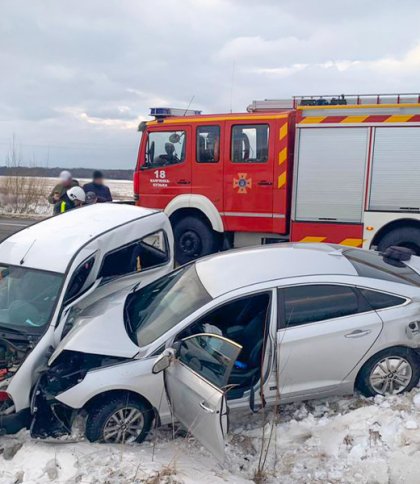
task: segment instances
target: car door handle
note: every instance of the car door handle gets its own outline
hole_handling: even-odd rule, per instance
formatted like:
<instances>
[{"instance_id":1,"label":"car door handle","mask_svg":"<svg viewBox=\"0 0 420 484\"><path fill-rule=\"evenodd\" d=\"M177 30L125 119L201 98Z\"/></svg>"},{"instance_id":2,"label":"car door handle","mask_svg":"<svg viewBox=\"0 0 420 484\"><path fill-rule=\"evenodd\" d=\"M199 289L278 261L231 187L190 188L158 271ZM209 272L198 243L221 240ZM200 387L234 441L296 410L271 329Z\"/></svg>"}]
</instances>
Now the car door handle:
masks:
<instances>
[{"instance_id":1,"label":"car door handle","mask_svg":"<svg viewBox=\"0 0 420 484\"><path fill-rule=\"evenodd\" d=\"M263 180L259 182L258 181L257 185L262 186L269 186L273 185L273 183L269 181L265 180Z\"/></svg>"},{"instance_id":2,"label":"car door handle","mask_svg":"<svg viewBox=\"0 0 420 484\"><path fill-rule=\"evenodd\" d=\"M215 413L215 410L212 409L207 406L205 401L200 402L200 406L204 411L208 413L213 414Z\"/></svg>"},{"instance_id":3,"label":"car door handle","mask_svg":"<svg viewBox=\"0 0 420 484\"><path fill-rule=\"evenodd\" d=\"M357 338L365 336L371 333L371 330L362 330L358 329L360 330L355 330L350 333L345 334L345 337L348 338Z\"/></svg>"},{"instance_id":4,"label":"car door handle","mask_svg":"<svg viewBox=\"0 0 420 484\"><path fill-rule=\"evenodd\" d=\"M191 184L191 181L189 181L184 179L180 179L182 180L178 180L177 183L178 184L183 185L187 185Z\"/></svg>"}]
</instances>

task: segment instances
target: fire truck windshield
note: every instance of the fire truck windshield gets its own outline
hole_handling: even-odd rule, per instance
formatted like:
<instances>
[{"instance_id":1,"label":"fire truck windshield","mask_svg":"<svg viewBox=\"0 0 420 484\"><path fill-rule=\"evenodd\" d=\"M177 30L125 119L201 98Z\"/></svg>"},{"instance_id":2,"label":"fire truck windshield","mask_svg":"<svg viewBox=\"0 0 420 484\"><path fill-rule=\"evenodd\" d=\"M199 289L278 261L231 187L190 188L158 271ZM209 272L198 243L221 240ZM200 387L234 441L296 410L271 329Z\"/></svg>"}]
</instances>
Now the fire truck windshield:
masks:
<instances>
[{"instance_id":1,"label":"fire truck windshield","mask_svg":"<svg viewBox=\"0 0 420 484\"><path fill-rule=\"evenodd\" d=\"M182 162L185 158L185 131L154 131L148 133L145 162L143 166L145 168L153 168L175 164Z\"/></svg>"}]
</instances>

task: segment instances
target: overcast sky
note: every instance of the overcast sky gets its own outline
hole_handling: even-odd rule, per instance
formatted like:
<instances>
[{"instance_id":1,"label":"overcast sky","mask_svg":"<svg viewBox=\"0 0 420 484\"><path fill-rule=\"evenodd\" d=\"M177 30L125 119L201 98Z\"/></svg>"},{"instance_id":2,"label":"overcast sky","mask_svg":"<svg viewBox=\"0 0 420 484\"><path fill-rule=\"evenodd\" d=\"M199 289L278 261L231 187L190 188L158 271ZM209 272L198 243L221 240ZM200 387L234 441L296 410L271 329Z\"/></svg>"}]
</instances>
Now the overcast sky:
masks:
<instances>
[{"instance_id":1,"label":"overcast sky","mask_svg":"<svg viewBox=\"0 0 420 484\"><path fill-rule=\"evenodd\" d=\"M140 120L146 119L150 106L186 107L194 95L193 107L208 112L243 111L254 98L286 98L292 95L367 92L420 92L420 2L413 0L213 0L59 0L0 0L0 164L4 163L13 134L25 164L74 167L133 168L139 139L136 129Z\"/></svg>"}]
</instances>

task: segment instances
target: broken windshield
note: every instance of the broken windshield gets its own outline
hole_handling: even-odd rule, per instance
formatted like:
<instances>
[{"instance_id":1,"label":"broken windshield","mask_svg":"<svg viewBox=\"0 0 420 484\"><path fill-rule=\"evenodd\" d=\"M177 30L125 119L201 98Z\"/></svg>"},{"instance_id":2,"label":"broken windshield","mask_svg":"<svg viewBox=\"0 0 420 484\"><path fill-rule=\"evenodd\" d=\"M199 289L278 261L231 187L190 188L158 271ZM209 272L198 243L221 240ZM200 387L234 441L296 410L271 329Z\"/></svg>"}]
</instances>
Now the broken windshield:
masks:
<instances>
[{"instance_id":1,"label":"broken windshield","mask_svg":"<svg viewBox=\"0 0 420 484\"><path fill-rule=\"evenodd\" d=\"M154 341L195 311L212 299L202 284L196 271L195 263L181 268L163 277L132 294L127 302L126 313L126 325L131 337L140 346L145 346Z\"/></svg>"},{"instance_id":2,"label":"broken windshield","mask_svg":"<svg viewBox=\"0 0 420 484\"><path fill-rule=\"evenodd\" d=\"M63 278L61 274L38 270L0 264L0 326L13 329L27 331L31 330L40 331L42 327L48 324L51 318L54 307L59 294Z\"/></svg>"}]
</instances>

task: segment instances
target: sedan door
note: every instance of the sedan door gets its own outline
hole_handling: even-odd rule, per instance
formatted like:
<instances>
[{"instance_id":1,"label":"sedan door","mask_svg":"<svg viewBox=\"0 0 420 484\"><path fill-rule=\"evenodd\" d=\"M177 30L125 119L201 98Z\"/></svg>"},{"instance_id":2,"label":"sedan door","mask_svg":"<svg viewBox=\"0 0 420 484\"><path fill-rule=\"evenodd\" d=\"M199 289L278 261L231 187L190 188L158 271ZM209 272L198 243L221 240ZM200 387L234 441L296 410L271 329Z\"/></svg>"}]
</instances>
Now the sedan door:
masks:
<instances>
[{"instance_id":1,"label":"sedan door","mask_svg":"<svg viewBox=\"0 0 420 484\"><path fill-rule=\"evenodd\" d=\"M224 460L224 440L228 427L228 414L225 393L225 389L234 364L242 348L236 343L223 337L212 334L198 334L182 340L176 357L165 371L165 386L173 414L183 425L190 432L210 451L220 460Z\"/></svg>"},{"instance_id":2,"label":"sedan door","mask_svg":"<svg viewBox=\"0 0 420 484\"><path fill-rule=\"evenodd\" d=\"M335 391L345 380L347 376L369 350L381 332L383 324L377 313L369 308L366 301L357 289L343 285L321 284L291 286L279 290L279 330L277 334L278 371L278 385L281 396L285 398L327 394Z\"/></svg>"}]
</instances>

